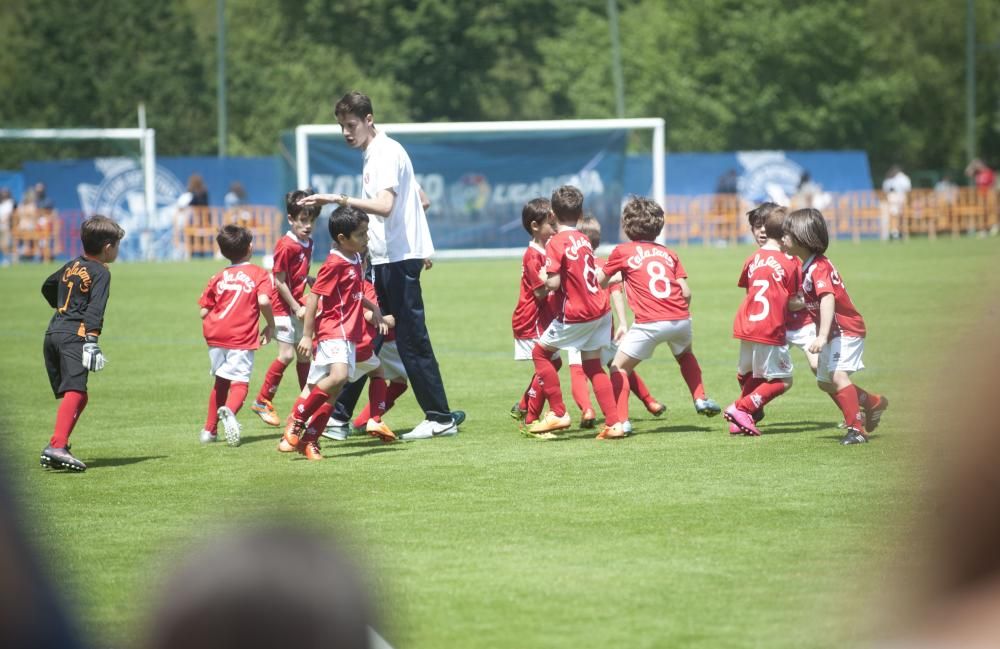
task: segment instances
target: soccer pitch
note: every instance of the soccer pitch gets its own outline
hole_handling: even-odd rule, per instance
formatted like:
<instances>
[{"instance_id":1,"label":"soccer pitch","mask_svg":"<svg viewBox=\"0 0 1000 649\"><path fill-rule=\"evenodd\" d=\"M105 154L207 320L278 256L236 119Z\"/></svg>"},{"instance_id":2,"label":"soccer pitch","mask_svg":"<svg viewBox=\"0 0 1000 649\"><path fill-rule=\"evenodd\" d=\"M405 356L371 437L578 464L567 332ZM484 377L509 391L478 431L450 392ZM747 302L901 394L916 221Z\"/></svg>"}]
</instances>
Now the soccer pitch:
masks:
<instances>
[{"instance_id":1,"label":"soccer pitch","mask_svg":"<svg viewBox=\"0 0 1000 649\"><path fill-rule=\"evenodd\" d=\"M153 587L187 545L248 521L290 518L339 533L368 568L382 620L379 630L394 647L841 647L859 643L880 606L872 604L909 522L921 476L922 405L930 392L936 368L985 309L985 296L994 291L1000 239L946 239L895 244L835 242L829 253L870 329L858 385L889 396L893 404L869 445L840 447L837 408L816 386L800 353L792 351L796 369L793 390L770 405L761 438L730 438L724 420L697 417L675 362L664 347L638 370L668 412L655 420L632 399L635 437L605 443L574 427L559 441L544 442L521 437L507 411L531 378L531 364L513 362L509 319L518 291L520 260L441 261L423 277L428 322L452 407L469 413L458 437L385 445L361 436L322 444L327 461L315 463L275 452L280 430L267 427L245 406L243 446L199 445L211 380L198 316L197 297L220 262L112 265L112 293L101 343L110 365L90 379L91 401L72 438L74 453L91 467L83 474L47 472L37 462L51 432L55 409L41 357L42 336L51 313L38 290L55 265L20 265L0 270L5 321L0 369L4 398L4 468L28 520L28 535L59 573L58 584L72 603L81 629L95 646L126 646L138 635ZM694 346L709 394L725 407L737 394L732 318L742 296L735 282L750 246L732 248L678 248L693 291ZM399 434L422 418L409 391L385 419ZM257 353L251 399L277 350L273 343ZM298 386L289 370L274 405L286 415ZM294 613L295 602L275 602L276 615ZM575 421L566 370L559 374ZM293 547L276 561L296 561Z\"/></svg>"}]
</instances>

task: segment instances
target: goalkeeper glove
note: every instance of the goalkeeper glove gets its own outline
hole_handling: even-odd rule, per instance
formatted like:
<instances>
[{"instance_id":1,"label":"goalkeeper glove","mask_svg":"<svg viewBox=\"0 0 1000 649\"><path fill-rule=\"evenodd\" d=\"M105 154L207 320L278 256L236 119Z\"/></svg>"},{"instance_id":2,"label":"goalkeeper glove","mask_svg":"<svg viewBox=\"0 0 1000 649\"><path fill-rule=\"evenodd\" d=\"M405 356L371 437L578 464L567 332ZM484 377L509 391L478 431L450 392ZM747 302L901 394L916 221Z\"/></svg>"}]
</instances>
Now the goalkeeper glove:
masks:
<instances>
[{"instance_id":1,"label":"goalkeeper glove","mask_svg":"<svg viewBox=\"0 0 1000 649\"><path fill-rule=\"evenodd\" d=\"M106 359L101 350L98 344L98 337L91 335L87 335L82 350L82 365L90 371L95 372L102 370L106 364Z\"/></svg>"}]
</instances>

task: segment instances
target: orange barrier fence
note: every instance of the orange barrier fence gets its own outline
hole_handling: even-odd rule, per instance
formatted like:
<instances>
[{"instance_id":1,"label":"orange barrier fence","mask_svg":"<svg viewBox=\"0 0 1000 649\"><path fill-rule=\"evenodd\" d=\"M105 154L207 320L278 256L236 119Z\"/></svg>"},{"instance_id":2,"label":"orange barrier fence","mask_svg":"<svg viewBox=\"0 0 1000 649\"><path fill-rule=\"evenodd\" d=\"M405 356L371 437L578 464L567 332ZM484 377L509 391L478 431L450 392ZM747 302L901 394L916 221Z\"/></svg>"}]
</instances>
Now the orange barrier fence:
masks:
<instances>
[{"instance_id":1,"label":"orange barrier fence","mask_svg":"<svg viewBox=\"0 0 1000 649\"><path fill-rule=\"evenodd\" d=\"M184 259L194 256L213 256L218 251L215 239L220 227L234 222L247 227L253 232L255 252L271 252L282 233L282 223L285 215L277 208L266 206L239 206L234 208L206 207L190 207L179 210L175 218L174 237L175 250L182 251Z\"/></svg>"},{"instance_id":2,"label":"orange barrier fence","mask_svg":"<svg viewBox=\"0 0 1000 649\"><path fill-rule=\"evenodd\" d=\"M824 195L828 198L821 210L828 222L832 236L858 241L864 238L908 237L918 235L933 238L941 234L957 235L972 232L997 232L999 219L997 191L984 192L968 187L945 193L922 189L913 190L901 201L880 191L860 191ZM706 245L723 242L733 243L750 234L745 215L754 205L733 194L685 196L669 195L665 197L665 236L667 240L685 245L695 239ZM792 210L803 206L792 204Z\"/></svg>"}]
</instances>

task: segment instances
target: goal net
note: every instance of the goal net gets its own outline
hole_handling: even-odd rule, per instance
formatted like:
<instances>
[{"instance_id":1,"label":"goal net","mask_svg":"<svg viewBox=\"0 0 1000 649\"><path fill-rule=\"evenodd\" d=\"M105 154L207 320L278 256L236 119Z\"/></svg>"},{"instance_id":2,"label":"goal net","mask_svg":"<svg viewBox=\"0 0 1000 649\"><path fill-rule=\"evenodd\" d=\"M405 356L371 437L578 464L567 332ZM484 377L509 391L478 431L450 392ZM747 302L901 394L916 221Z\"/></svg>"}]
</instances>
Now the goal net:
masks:
<instances>
[{"instance_id":1,"label":"goal net","mask_svg":"<svg viewBox=\"0 0 1000 649\"><path fill-rule=\"evenodd\" d=\"M602 243L609 244L619 241L619 215L624 194L627 151L632 131L648 131L654 198L663 204L665 183L664 119L627 119L494 122L376 124L377 128L401 142L410 156L418 181L432 203L427 215L438 257L515 255L523 249L527 235L521 225L521 208L534 197L548 197L559 185L572 184L583 190L585 211L602 221ZM298 125L293 141L285 140L287 149L294 152L294 184L299 187L357 196L361 194L362 155L345 144L338 125Z\"/></svg>"},{"instance_id":2,"label":"goal net","mask_svg":"<svg viewBox=\"0 0 1000 649\"><path fill-rule=\"evenodd\" d=\"M49 129L33 128L29 129L0 129L0 140L67 141L104 141L127 147L137 145L138 153L98 159L98 166L107 167L114 181L91 187L80 187L79 192L84 211L73 215L78 220L99 212L115 219L126 229L126 238L122 241L121 259L147 259L164 257L163 247L169 245L169 237L158 233L164 229L160 225L163 210L158 208L155 130L151 128L55 128Z\"/></svg>"}]
</instances>

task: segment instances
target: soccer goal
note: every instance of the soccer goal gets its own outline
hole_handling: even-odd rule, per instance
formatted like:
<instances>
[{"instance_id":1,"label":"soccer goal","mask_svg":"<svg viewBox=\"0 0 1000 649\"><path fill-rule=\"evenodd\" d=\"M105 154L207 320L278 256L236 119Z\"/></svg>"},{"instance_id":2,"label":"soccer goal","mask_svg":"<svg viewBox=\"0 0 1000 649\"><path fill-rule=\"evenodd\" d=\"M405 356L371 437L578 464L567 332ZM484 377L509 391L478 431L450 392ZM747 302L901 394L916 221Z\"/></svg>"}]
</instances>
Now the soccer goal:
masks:
<instances>
[{"instance_id":1,"label":"soccer goal","mask_svg":"<svg viewBox=\"0 0 1000 649\"><path fill-rule=\"evenodd\" d=\"M559 120L437 123L376 123L378 129L400 140L409 152L420 184L431 199L432 210L427 214L440 256L505 256L523 249L520 210L526 200L549 193L562 183L577 184L588 197L586 205L605 221L605 242L612 243L618 236L618 216L627 166L625 162L629 132L650 130L650 163L653 199L664 205L665 185L665 121L661 118ZM298 188L312 187L318 191L360 195L362 163L358 154L347 147L338 124L299 125L294 131L295 177Z\"/></svg>"},{"instance_id":2,"label":"soccer goal","mask_svg":"<svg viewBox=\"0 0 1000 649\"><path fill-rule=\"evenodd\" d=\"M65 140L133 140L138 141L141 153L144 187L144 203L147 219L156 212L155 177L156 169L155 130L150 128L53 128L51 129L0 129L0 139Z\"/></svg>"}]
</instances>

